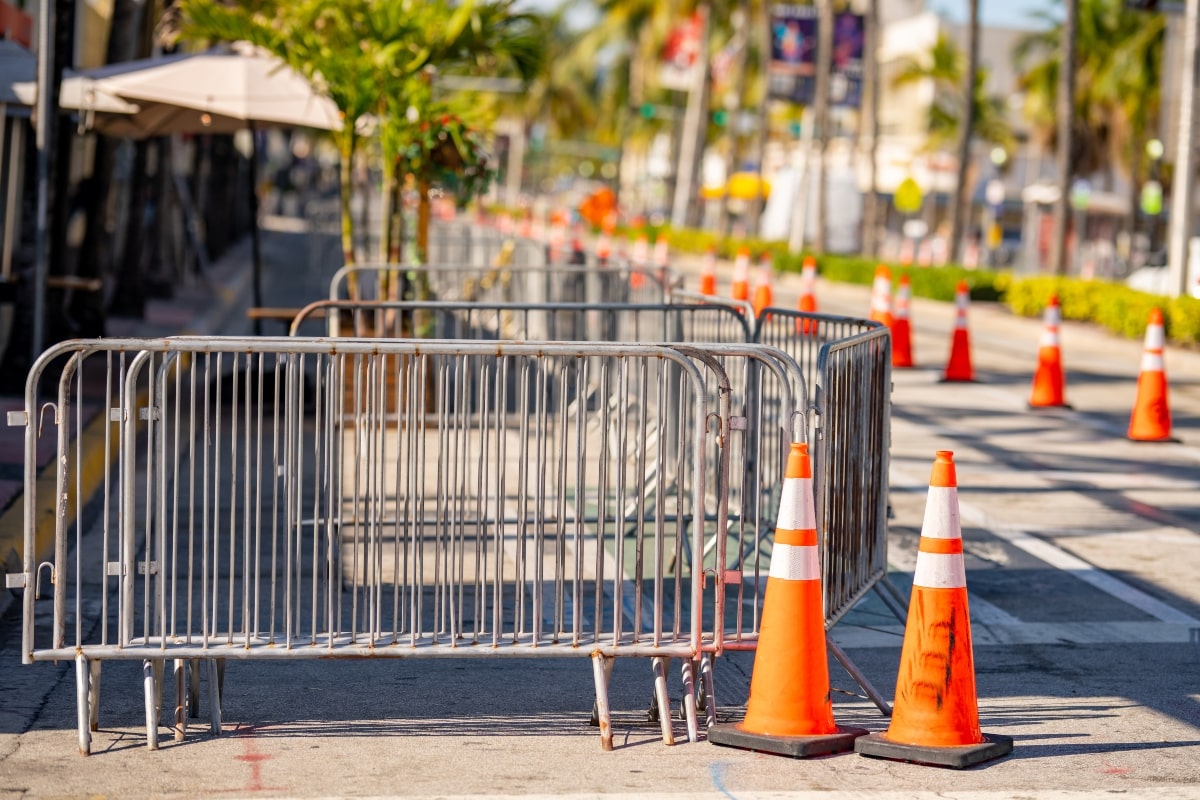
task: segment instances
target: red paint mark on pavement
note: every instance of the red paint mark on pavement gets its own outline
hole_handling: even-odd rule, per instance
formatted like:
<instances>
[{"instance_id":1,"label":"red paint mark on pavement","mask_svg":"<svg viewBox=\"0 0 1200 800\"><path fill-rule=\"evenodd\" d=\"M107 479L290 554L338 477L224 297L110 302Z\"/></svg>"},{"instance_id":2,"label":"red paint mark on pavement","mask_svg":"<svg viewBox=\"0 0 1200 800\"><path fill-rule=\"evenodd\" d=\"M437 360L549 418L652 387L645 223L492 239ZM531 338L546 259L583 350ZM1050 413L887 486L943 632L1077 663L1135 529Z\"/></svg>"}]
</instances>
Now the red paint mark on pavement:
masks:
<instances>
[{"instance_id":1,"label":"red paint mark on pavement","mask_svg":"<svg viewBox=\"0 0 1200 800\"><path fill-rule=\"evenodd\" d=\"M263 786L262 774L263 762L270 760L275 756L259 752L256 747L252 728L238 738L243 742L243 755L234 756L234 760L246 763L250 766L250 774L246 787L235 791L252 792L275 791L285 791L287 787L269 786Z\"/></svg>"},{"instance_id":2,"label":"red paint mark on pavement","mask_svg":"<svg viewBox=\"0 0 1200 800\"><path fill-rule=\"evenodd\" d=\"M1099 771L1104 774L1123 776L1131 774L1133 772L1132 768L1118 767L1112 765L1106 764L1104 769Z\"/></svg>"}]
</instances>

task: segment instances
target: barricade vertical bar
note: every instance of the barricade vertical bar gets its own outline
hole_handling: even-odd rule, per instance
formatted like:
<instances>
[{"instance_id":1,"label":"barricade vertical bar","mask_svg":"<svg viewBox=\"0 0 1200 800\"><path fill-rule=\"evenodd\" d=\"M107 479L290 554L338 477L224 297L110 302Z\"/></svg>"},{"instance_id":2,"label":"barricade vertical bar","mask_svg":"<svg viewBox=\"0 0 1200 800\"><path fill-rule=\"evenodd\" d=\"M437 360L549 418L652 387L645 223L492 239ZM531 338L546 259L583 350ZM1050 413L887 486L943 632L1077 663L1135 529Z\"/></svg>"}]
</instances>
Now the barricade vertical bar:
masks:
<instances>
[{"instance_id":1,"label":"barricade vertical bar","mask_svg":"<svg viewBox=\"0 0 1200 800\"><path fill-rule=\"evenodd\" d=\"M90 682L90 673L88 659L84 654L80 653L75 656L78 747L80 755L86 756L90 754L91 733Z\"/></svg>"}]
</instances>

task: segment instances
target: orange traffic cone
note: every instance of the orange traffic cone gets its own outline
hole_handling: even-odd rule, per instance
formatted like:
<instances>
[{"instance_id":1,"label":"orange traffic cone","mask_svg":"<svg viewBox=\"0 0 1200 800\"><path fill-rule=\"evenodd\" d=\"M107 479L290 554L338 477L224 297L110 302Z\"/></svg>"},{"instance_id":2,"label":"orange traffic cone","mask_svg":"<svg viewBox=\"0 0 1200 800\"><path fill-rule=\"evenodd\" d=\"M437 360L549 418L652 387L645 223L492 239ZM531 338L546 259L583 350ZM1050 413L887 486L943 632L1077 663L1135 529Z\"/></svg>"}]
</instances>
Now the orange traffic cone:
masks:
<instances>
[{"instance_id":1,"label":"orange traffic cone","mask_svg":"<svg viewBox=\"0 0 1200 800\"><path fill-rule=\"evenodd\" d=\"M880 264L876 269L872 294L869 319L881 323L890 329L893 323L892 304L891 272L887 266Z\"/></svg>"},{"instance_id":2,"label":"orange traffic cone","mask_svg":"<svg viewBox=\"0 0 1200 800\"><path fill-rule=\"evenodd\" d=\"M768 253L763 253L760 260L756 286L754 291L753 302L754 313L756 317L760 316L765 309L773 304L773 291L772 287L773 273L772 256Z\"/></svg>"},{"instance_id":3,"label":"orange traffic cone","mask_svg":"<svg viewBox=\"0 0 1200 800\"><path fill-rule=\"evenodd\" d=\"M1171 441L1171 422L1168 401L1168 386L1165 372L1163 352L1165 341L1163 316L1160 308L1153 308L1150 313L1144 341L1144 350L1137 385L1137 392L1128 432L1128 439L1139 441Z\"/></svg>"},{"instance_id":4,"label":"orange traffic cone","mask_svg":"<svg viewBox=\"0 0 1200 800\"><path fill-rule=\"evenodd\" d=\"M707 296L711 296L716 294L716 251L714 246L710 246L705 253L702 264L699 289L700 293Z\"/></svg>"},{"instance_id":5,"label":"orange traffic cone","mask_svg":"<svg viewBox=\"0 0 1200 800\"><path fill-rule=\"evenodd\" d=\"M749 300L749 249L745 247L740 247L737 252L734 264L731 291L732 300L743 301Z\"/></svg>"},{"instance_id":6,"label":"orange traffic cone","mask_svg":"<svg viewBox=\"0 0 1200 800\"><path fill-rule=\"evenodd\" d=\"M1061 319L1061 310L1058 295L1052 295L1044 312L1044 327L1039 345L1038 362L1033 378L1031 396L1029 402L1029 407L1068 407L1064 399L1064 375L1060 349L1059 330Z\"/></svg>"},{"instance_id":7,"label":"orange traffic cone","mask_svg":"<svg viewBox=\"0 0 1200 800\"><path fill-rule=\"evenodd\" d=\"M938 451L932 472L913 581L891 721L886 732L865 737L856 741L855 752L875 757L961 768L1006 755L1012 751L1012 738L980 731L955 468L952 451Z\"/></svg>"},{"instance_id":8,"label":"orange traffic cone","mask_svg":"<svg viewBox=\"0 0 1200 800\"><path fill-rule=\"evenodd\" d=\"M866 733L863 729L836 726L833 716L823 616L811 463L806 444L791 444L780 505L746 715L742 723L717 725L709 728L708 739L716 744L795 757L817 756L851 749L855 738Z\"/></svg>"},{"instance_id":9,"label":"orange traffic cone","mask_svg":"<svg viewBox=\"0 0 1200 800\"><path fill-rule=\"evenodd\" d=\"M956 320L952 338L950 355L942 378L942 382L973 382L974 378L970 349L969 333L967 323L967 312L969 305L969 288L965 280L959 280L956 290Z\"/></svg>"},{"instance_id":10,"label":"orange traffic cone","mask_svg":"<svg viewBox=\"0 0 1200 800\"><path fill-rule=\"evenodd\" d=\"M631 259L632 263L632 271L630 275L630 287L636 289L644 288L646 280L646 271L649 265L649 259L650 253L647 233L643 232L638 234L632 249Z\"/></svg>"},{"instance_id":11,"label":"orange traffic cone","mask_svg":"<svg viewBox=\"0 0 1200 800\"><path fill-rule=\"evenodd\" d=\"M817 313L817 306L815 291L815 284L817 276L817 265L814 257L809 255L804 257L801 276L801 287L798 305L798 311L806 313ZM807 334L815 331L817 327L817 321L810 319L798 319L796 321L796 334Z\"/></svg>"},{"instance_id":12,"label":"orange traffic cone","mask_svg":"<svg viewBox=\"0 0 1200 800\"><path fill-rule=\"evenodd\" d=\"M665 231L660 231L657 235L653 251L653 262L657 269L664 270L668 267L670 258L669 245L668 237Z\"/></svg>"},{"instance_id":13,"label":"orange traffic cone","mask_svg":"<svg viewBox=\"0 0 1200 800\"><path fill-rule=\"evenodd\" d=\"M893 344L893 358L892 363L894 367L913 367L914 363L910 320L911 290L911 279L907 274L900 277L895 300L895 313L892 326Z\"/></svg>"}]
</instances>

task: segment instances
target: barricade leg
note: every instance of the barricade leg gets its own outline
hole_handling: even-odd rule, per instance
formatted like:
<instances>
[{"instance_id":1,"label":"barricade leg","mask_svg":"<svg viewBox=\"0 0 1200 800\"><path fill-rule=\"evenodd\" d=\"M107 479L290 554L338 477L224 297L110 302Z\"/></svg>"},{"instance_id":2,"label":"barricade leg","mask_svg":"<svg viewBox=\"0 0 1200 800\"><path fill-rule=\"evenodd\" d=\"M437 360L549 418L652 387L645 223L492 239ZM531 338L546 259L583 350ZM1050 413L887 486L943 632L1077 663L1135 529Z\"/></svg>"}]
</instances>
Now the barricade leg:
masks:
<instances>
[{"instance_id":1,"label":"barricade leg","mask_svg":"<svg viewBox=\"0 0 1200 800\"><path fill-rule=\"evenodd\" d=\"M174 662L174 670L176 697L174 733L174 740L178 742L184 741L186 731L188 711L187 674L187 660L177 658Z\"/></svg>"},{"instance_id":2,"label":"barricade leg","mask_svg":"<svg viewBox=\"0 0 1200 800\"><path fill-rule=\"evenodd\" d=\"M221 678L220 673L223 671L219 665L220 659L206 659L209 688L209 704L211 731L214 735L220 735L222 727Z\"/></svg>"},{"instance_id":3,"label":"barricade leg","mask_svg":"<svg viewBox=\"0 0 1200 800\"><path fill-rule=\"evenodd\" d=\"M826 643L829 650L860 687L865 691L869 698L885 716L891 716L891 707L883 697L873 686L869 680L857 667L845 652L835 643L830 635L826 632Z\"/></svg>"},{"instance_id":4,"label":"barricade leg","mask_svg":"<svg viewBox=\"0 0 1200 800\"><path fill-rule=\"evenodd\" d=\"M601 745L603 750L610 752L613 748L613 736L611 724L611 716L608 698L608 686L612 670L612 660L601 653L597 652L592 654L592 659L596 696L596 718L600 727Z\"/></svg>"},{"instance_id":5,"label":"barricade leg","mask_svg":"<svg viewBox=\"0 0 1200 800\"><path fill-rule=\"evenodd\" d=\"M694 663L692 659L684 659L682 663L683 701L683 708L688 740L691 744L699 740L698 729L694 675Z\"/></svg>"},{"instance_id":6,"label":"barricade leg","mask_svg":"<svg viewBox=\"0 0 1200 800\"><path fill-rule=\"evenodd\" d=\"M97 731L99 727L99 711L101 680L101 660L93 660L88 662L90 680L89 684L88 703L90 711L89 727L92 732Z\"/></svg>"},{"instance_id":7,"label":"barricade leg","mask_svg":"<svg viewBox=\"0 0 1200 800\"><path fill-rule=\"evenodd\" d=\"M701 692L706 718L706 727L710 727L716 724L716 707L713 671L714 661L711 653L705 653L700 660L700 673Z\"/></svg>"},{"instance_id":8,"label":"barricade leg","mask_svg":"<svg viewBox=\"0 0 1200 800\"><path fill-rule=\"evenodd\" d=\"M158 729L160 710L161 677L164 663L160 660L145 659L143 663L143 680L145 699L145 716L147 740L147 749L152 750L158 750Z\"/></svg>"},{"instance_id":9,"label":"barricade leg","mask_svg":"<svg viewBox=\"0 0 1200 800\"><path fill-rule=\"evenodd\" d=\"M658 710L658 714L664 745L674 745L671 710L667 687L667 672L669 668L670 659L666 657L654 657L652 661L655 695Z\"/></svg>"},{"instance_id":10,"label":"barricade leg","mask_svg":"<svg viewBox=\"0 0 1200 800\"><path fill-rule=\"evenodd\" d=\"M191 659L188 672L188 712L190 717L195 718L199 718L200 671L200 667L201 663L200 659Z\"/></svg>"},{"instance_id":11,"label":"barricade leg","mask_svg":"<svg viewBox=\"0 0 1200 800\"><path fill-rule=\"evenodd\" d=\"M90 683L90 672L88 660L85 655L79 654L76 657L77 707L78 741L80 755L86 756L90 754L91 737L90 732L91 713L89 701Z\"/></svg>"}]
</instances>

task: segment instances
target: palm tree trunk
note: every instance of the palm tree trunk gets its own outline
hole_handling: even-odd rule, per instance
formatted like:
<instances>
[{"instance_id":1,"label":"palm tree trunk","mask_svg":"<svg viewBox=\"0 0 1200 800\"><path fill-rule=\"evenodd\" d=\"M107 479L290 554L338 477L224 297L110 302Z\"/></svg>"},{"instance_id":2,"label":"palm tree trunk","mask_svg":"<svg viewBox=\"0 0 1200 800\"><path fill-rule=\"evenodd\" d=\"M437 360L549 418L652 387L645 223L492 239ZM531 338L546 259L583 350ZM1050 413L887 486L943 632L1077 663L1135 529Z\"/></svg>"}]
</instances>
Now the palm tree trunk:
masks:
<instances>
[{"instance_id":1,"label":"palm tree trunk","mask_svg":"<svg viewBox=\"0 0 1200 800\"><path fill-rule=\"evenodd\" d=\"M818 177L817 186L816 229L813 240L815 252L822 253L826 252L827 205L827 179L826 160L829 138L829 91L834 19L832 0L818 0L818 40L816 56L816 74L814 103L817 152L816 164Z\"/></svg>"},{"instance_id":2,"label":"palm tree trunk","mask_svg":"<svg viewBox=\"0 0 1200 800\"><path fill-rule=\"evenodd\" d=\"M970 0L968 24L967 67L963 80L963 96L961 118L959 127L957 175L954 200L951 209L950 235L951 261L961 263L963 259L963 233L969 220L971 207L971 196L968 178L970 173L971 147L973 136L975 108L975 90L979 56L979 0Z\"/></svg>"},{"instance_id":3,"label":"palm tree trunk","mask_svg":"<svg viewBox=\"0 0 1200 800\"><path fill-rule=\"evenodd\" d=\"M870 0L865 21L864 80L867 85L867 101L869 105L869 130L868 161L869 189L865 200L861 238L863 252L867 257L874 258L877 248L879 207L877 185L877 153L879 133L879 66L877 58L878 48L879 19L878 10L879 0Z\"/></svg>"},{"instance_id":4,"label":"palm tree trunk","mask_svg":"<svg viewBox=\"0 0 1200 800\"><path fill-rule=\"evenodd\" d=\"M1078 0L1065 0L1057 96L1056 100L1058 125L1056 160L1060 194L1055 207L1053 246L1050 255L1050 269L1055 274L1065 274L1068 268L1067 247L1067 231L1070 212L1069 200L1073 165L1072 153L1073 140L1076 33L1078 14Z\"/></svg>"}]
</instances>

